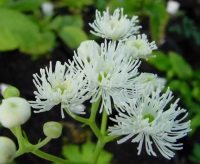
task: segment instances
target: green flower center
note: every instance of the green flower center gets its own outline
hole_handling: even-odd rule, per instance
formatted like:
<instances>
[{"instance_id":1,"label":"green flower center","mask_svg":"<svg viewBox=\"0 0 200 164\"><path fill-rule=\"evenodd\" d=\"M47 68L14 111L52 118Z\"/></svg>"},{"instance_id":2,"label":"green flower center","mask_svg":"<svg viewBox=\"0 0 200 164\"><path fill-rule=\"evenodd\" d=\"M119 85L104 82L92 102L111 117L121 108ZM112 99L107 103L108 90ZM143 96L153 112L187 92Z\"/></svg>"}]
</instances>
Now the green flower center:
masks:
<instances>
[{"instance_id":1,"label":"green flower center","mask_svg":"<svg viewBox=\"0 0 200 164\"><path fill-rule=\"evenodd\" d=\"M143 118L144 119L148 119L150 124L152 122L153 122L155 118L153 118L155 117L151 114L148 113L144 115Z\"/></svg>"},{"instance_id":2,"label":"green flower center","mask_svg":"<svg viewBox=\"0 0 200 164\"><path fill-rule=\"evenodd\" d=\"M108 73L104 71L102 75L102 73L99 73L98 77L98 81L101 82L102 82L102 79L107 77Z\"/></svg>"},{"instance_id":3,"label":"green flower center","mask_svg":"<svg viewBox=\"0 0 200 164\"><path fill-rule=\"evenodd\" d=\"M68 93L72 92L73 88L71 82L67 80L65 80L65 81L56 85L53 89L56 89L54 90L60 89L62 94L65 92L63 91L67 91Z\"/></svg>"},{"instance_id":4,"label":"green flower center","mask_svg":"<svg viewBox=\"0 0 200 164\"><path fill-rule=\"evenodd\" d=\"M143 46L143 42L138 40L134 42L133 45L135 47L138 49L142 48Z\"/></svg>"}]
</instances>

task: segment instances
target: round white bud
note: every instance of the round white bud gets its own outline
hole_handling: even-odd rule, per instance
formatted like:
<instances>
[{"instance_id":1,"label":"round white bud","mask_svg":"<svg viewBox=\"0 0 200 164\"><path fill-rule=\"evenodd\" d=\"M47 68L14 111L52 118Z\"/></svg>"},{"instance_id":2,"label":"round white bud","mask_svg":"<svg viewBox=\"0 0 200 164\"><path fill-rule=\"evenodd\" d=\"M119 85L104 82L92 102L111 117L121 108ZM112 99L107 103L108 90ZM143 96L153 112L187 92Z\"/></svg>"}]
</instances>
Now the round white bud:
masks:
<instances>
[{"instance_id":1,"label":"round white bud","mask_svg":"<svg viewBox=\"0 0 200 164\"><path fill-rule=\"evenodd\" d=\"M46 136L50 138L55 139L60 137L62 133L62 125L60 123L52 121L48 122L46 122L43 127L43 131L45 135Z\"/></svg>"},{"instance_id":2,"label":"round white bud","mask_svg":"<svg viewBox=\"0 0 200 164\"><path fill-rule=\"evenodd\" d=\"M4 164L12 162L15 156L16 152L16 147L14 142L10 139L6 137L1 136L0 139L0 164Z\"/></svg>"},{"instance_id":3,"label":"round white bud","mask_svg":"<svg viewBox=\"0 0 200 164\"><path fill-rule=\"evenodd\" d=\"M80 45L77 50L78 54L79 57L85 62L90 63L91 60L97 60L97 58L100 54L100 46L93 40L86 40L88 41L83 41Z\"/></svg>"},{"instance_id":4,"label":"round white bud","mask_svg":"<svg viewBox=\"0 0 200 164\"><path fill-rule=\"evenodd\" d=\"M2 103L0 106L0 121L3 126L7 128L12 128L23 124L30 118L31 114L31 109L30 105L27 100L23 99L25 98L17 97L10 97L12 98L3 99Z\"/></svg>"}]
</instances>

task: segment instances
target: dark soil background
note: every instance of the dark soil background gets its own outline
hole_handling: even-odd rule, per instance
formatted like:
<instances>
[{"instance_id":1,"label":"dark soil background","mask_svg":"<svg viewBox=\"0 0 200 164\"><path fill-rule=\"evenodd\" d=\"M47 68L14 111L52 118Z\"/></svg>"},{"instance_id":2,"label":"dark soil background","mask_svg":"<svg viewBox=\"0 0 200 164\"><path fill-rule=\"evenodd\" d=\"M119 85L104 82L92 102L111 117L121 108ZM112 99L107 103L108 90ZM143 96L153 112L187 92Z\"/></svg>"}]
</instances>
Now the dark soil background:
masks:
<instances>
[{"instance_id":1,"label":"dark soil background","mask_svg":"<svg viewBox=\"0 0 200 164\"><path fill-rule=\"evenodd\" d=\"M60 45L52 52L50 56L45 56L38 60L33 61L29 55L22 54L17 51L2 53L0 53L0 83L4 83L16 86L21 92L21 96L26 98L29 100L34 99L33 95L34 87L32 80L32 74L38 72L40 68L42 68L48 65L50 60L54 62L58 60L64 63L67 59L72 58L73 52L60 41ZM107 145L106 149L114 154L113 164L119 164L123 163L130 164L150 164L148 163L157 164L189 164L191 163L188 158L192 151L193 145L196 142L200 142L200 131L198 131L192 138L187 137L183 139L184 145L184 150L177 152L176 156L171 160L167 160L158 154L158 157L150 157L145 153L139 156L137 154L136 144L131 144L128 142L121 145L117 145L116 142ZM192 40L168 31L166 31L166 39L164 44L160 46L159 50L167 51L171 50L176 51L183 55L190 64L195 68L200 68L200 46L196 45ZM27 134L32 142L36 143L40 138L44 137L42 131L42 125L47 121L60 121L61 117L59 107L56 108L47 113L32 114L32 117L24 127ZM69 143L83 143L86 137L86 131L81 129L80 125L76 123L67 116L63 121L67 122L62 134ZM196 26L200 29L200 2L193 0L179 0L181 4L181 9L185 12L188 17L194 21ZM15 160L19 163L40 164L47 164L51 162L48 162L40 159L31 154L27 154ZM60 155L62 147L63 139L52 140L51 144L44 147L45 150L53 154ZM8 136L12 138L12 136L8 130L1 128L0 133L1 134ZM176 19L175 17L169 24L169 26L180 23L182 18ZM154 69L148 65L144 65L141 69L149 72ZM86 13L85 18L88 23L88 16ZM71 128L75 126L75 130Z\"/></svg>"}]
</instances>

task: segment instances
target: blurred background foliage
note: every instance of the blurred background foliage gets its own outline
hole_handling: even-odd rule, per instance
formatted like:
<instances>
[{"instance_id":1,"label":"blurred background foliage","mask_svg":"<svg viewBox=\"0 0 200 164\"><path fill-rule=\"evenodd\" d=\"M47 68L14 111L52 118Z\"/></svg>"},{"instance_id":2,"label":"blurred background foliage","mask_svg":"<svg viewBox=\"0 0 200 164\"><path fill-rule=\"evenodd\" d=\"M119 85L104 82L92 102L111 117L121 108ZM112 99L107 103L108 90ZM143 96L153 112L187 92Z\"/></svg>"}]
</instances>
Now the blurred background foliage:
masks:
<instances>
[{"instance_id":1,"label":"blurred background foliage","mask_svg":"<svg viewBox=\"0 0 200 164\"><path fill-rule=\"evenodd\" d=\"M76 49L83 40L96 38L90 35L89 30L88 21L92 22L96 8L102 11L108 7L112 10L118 7L123 7L128 16L138 15L143 27L143 32L147 33L152 40L155 40L160 50L153 53L156 55L146 62L157 72L167 80L167 85L175 92L176 96L180 97L180 102L184 108L188 109L192 127L191 138L195 135L199 135L200 125L200 70L198 56L200 41L200 35L199 26L196 20L189 17L185 11L180 9L174 15L166 11L168 0L54 0L50 1L42 0L0 0L0 54L8 52L17 51L23 55L28 55L33 59L38 60L42 57L49 57L61 43L68 49L72 50ZM200 162L200 139L194 142L193 147L193 151L188 158L195 163ZM200 4L200 2L195 1L195 3ZM192 55L191 52L198 53Z\"/></svg>"}]
</instances>

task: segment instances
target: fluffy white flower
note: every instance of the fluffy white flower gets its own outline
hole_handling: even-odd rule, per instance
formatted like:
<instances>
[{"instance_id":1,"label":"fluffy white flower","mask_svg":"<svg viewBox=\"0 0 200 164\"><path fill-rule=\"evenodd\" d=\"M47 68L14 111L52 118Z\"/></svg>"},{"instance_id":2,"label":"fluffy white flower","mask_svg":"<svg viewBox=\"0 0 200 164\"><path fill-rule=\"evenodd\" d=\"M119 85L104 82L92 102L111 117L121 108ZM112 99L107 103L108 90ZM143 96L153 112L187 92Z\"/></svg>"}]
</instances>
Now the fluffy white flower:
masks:
<instances>
[{"instance_id":1,"label":"fluffy white flower","mask_svg":"<svg viewBox=\"0 0 200 164\"><path fill-rule=\"evenodd\" d=\"M0 106L0 121L3 126L7 128L12 128L23 124L30 118L31 114L31 109L30 105L27 100L24 99L19 97L12 97L4 99L3 99L2 103Z\"/></svg>"},{"instance_id":2,"label":"fluffy white flower","mask_svg":"<svg viewBox=\"0 0 200 164\"><path fill-rule=\"evenodd\" d=\"M89 23L89 24L93 29L93 31L91 31L92 34L105 38L114 40L118 40L125 39L129 37L134 34L138 33L138 31L141 27L142 26L137 26L138 21L137 16L134 16L130 19L127 18L127 15L124 15L123 10L123 8L119 9L119 8L114 11L113 15L110 14L109 9L108 9L101 14L97 9L96 14L96 19L93 23Z\"/></svg>"},{"instance_id":3,"label":"fluffy white flower","mask_svg":"<svg viewBox=\"0 0 200 164\"><path fill-rule=\"evenodd\" d=\"M93 48L96 43L90 42L91 46L87 45L84 49L84 54L93 54L90 56L90 60L84 60L82 53L79 48L78 54L75 53L74 60L77 65L78 69L82 69L85 74L85 76L89 83L91 88L90 90L92 94L92 98L91 102L95 102L101 98L102 102L100 112L104 109L106 110L108 114L111 114L112 112L111 102L114 101L114 104L122 103L122 102L126 101L127 97L123 94L123 90L129 90L136 89L136 85L134 79L138 74L137 69L139 65L139 61L134 61L129 58L127 54L128 54L127 50L122 42L117 43L115 42L109 42L105 41L105 43L101 45L101 47L96 46L96 49ZM101 49L98 52L97 49Z\"/></svg>"},{"instance_id":4,"label":"fluffy white flower","mask_svg":"<svg viewBox=\"0 0 200 164\"><path fill-rule=\"evenodd\" d=\"M157 156L153 149L152 144L154 143L160 152L164 157L170 159L176 154L172 150L178 150L182 149L182 143L176 143L178 139L184 137L190 130L190 121L184 122L185 117L186 118L187 114L185 109L177 108L177 104L178 100L171 104L168 103L173 99L172 92L168 90L165 94L160 95L160 91L153 92L149 96L147 95L141 98L134 102L130 102L128 105L124 106L122 110L127 112L122 112L119 109L119 115L111 119L116 123L113 127L109 127L110 135L124 135L124 137L118 141L119 144L124 142L132 138L131 142L136 142L139 144L137 150L138 148L138 154L141 154L143 143L148 154L149 155Z\"/></svg>"},{"instance_id":5,"label":"fluffy white flower","mask_svg":"<svg viewBox=\"0 0 200 164\"><path fill-rule=\"evenodd\" d=\"M78 70L75 70L75 69L72 62L70 67L65 64L63 65L58 61L57 61L55 66L55 70L53 72L52 64L51 62L49 68L46 67L45 69L40 69L40 75L36 74L32 75L34 76L34 80L33 81L37 89L38 90L34 92L36 100L35 101L31 101L32 107L39 110L34 112L37 112L35 113L48 111L50 110L56 105L61 104L61 113L63 118L64 116L63 109L65 109L69 111L69 113L84 114L84 106L80 106L85 100L89 99L87 82L84 77L82 73Z\"/></svg>"},{"instance_id":6,"label":"fluffy white flower","mask_svg":"<svg viewBox=\"0 0 200 164\"><path fill-rule=\"evenodd\" d=\"M158 49L157 48L157 47L154 41L153 42L149 42L146 35L144 34L141 35L133 36L129 38L126 42L127 47L129 50L131 54L130 54L134 59L141 58L146 58L150 56L152 52L152 50Z\"/></svg>"}]
</instances>

